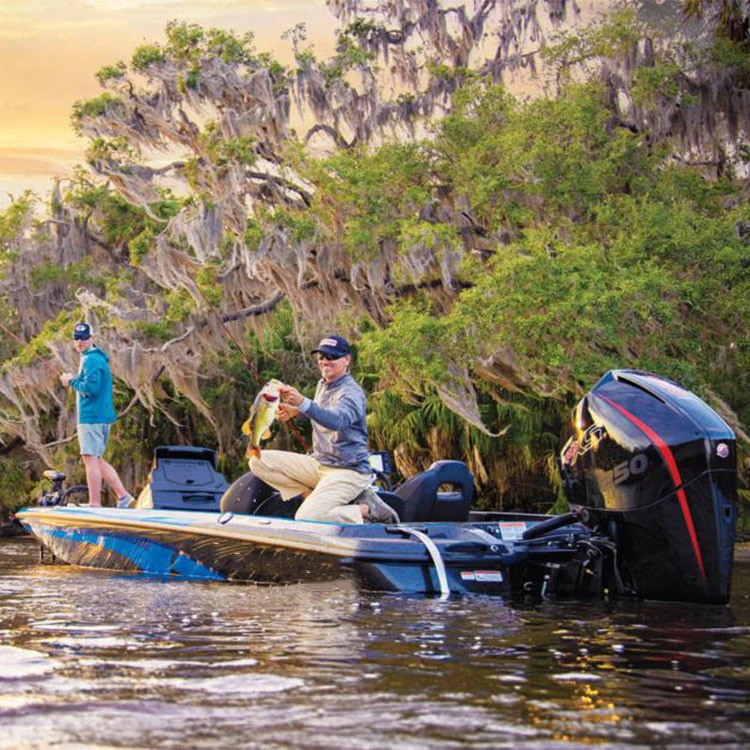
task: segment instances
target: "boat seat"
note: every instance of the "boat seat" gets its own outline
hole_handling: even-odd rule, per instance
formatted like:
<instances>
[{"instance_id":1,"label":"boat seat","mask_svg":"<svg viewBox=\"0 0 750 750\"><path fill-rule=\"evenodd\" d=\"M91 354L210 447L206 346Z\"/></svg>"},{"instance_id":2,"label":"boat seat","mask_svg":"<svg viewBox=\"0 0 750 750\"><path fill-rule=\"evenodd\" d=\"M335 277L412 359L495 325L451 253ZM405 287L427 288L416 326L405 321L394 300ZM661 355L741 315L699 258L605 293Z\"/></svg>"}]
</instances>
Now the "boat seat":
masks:
<instances>
[{"instance_id":1,"label":"boat seat","mask_svg":"<svg viewBox=\"0 0 750 750\"><path fill-rule=\"evenodd\" d=\"M247 472L230 485L220 500L220 510L223 512L293 518L303 499L299 496L286 501L282 500L279 492L256 476L251 472Z\"/></svg>"},{"instance_id":2,"label":"boat seat","mask_svg":"<svg viewBox=\"0 0 750 750\"><path fill-rule=\"evenodd\" d=\"M405 481L392 492L380 491L380 495L398 514L402 522L464 522L468 520L469 511L474 495L473 477L464 462L452 460L436 461L425 471ZM440 489L448 485L450 490Z\"/></svg>"},{"instance_id":3,"label":"boat seat","mask_svg":"<svg viewBox=\"0 0 750 750\"><path fill-rule=\"evenodd\" d=\"M140 508L151 507L155 509L197 511L219 511L220 499L229 485L226 479L217 469L216 451L208 448L192 446L157 446L154 451L153 465L148 482L138 499L136 507Z\"/></svg>"}]
</instances>

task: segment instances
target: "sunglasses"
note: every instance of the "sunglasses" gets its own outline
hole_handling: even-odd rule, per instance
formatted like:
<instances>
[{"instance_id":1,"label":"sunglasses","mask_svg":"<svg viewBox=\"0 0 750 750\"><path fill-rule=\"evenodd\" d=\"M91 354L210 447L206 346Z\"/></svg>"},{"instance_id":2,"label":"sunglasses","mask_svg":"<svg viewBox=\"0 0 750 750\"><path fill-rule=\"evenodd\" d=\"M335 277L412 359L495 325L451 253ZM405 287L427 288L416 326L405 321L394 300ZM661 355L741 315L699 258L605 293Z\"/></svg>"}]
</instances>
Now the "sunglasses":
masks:
<instances>
[{"instance_id":1,"label":"sunglasses","mask_svg":"<svg viewBox=\"0 0 750 750\"><path fill-rule=\"evenodd\" d=\"M342 358L342 356L337 356L320 353L318 355L318 361L334 361L338 360Z\"/></svg>"}]
</instances>

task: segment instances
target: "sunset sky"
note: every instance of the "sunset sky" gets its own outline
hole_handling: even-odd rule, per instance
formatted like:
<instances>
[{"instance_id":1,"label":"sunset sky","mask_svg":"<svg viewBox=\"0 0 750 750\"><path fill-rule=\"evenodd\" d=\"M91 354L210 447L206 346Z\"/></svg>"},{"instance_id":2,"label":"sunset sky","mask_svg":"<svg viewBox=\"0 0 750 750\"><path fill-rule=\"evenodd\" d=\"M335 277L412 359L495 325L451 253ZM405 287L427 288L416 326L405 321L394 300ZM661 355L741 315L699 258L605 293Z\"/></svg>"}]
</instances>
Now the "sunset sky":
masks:
<instances>
[{"instance_id":1,"label":"sunset sky","mask_svg":"<svg viewBox=\"0 0 750 750\"><path fill-rule=\"evenodd\" d=\"M45 196L50 189L52 176L66 174L72 165L81 162L85 143L73 133L69 120L73 102L94 96L101 92L94 75L103 65L122 60L128 62L135 48L142 42L163 42L165 24L172 19L186 20L204 26L254 32L258 50L275 50L284 61L289 61L288 43L280 40L281 34L302 20L307 24L309 37L321 55L328 46L334 21L323 0L0 0L0 198L0 210L9 203L9 194L17 197L28 187Z\"/></svg>"}]
</instances>

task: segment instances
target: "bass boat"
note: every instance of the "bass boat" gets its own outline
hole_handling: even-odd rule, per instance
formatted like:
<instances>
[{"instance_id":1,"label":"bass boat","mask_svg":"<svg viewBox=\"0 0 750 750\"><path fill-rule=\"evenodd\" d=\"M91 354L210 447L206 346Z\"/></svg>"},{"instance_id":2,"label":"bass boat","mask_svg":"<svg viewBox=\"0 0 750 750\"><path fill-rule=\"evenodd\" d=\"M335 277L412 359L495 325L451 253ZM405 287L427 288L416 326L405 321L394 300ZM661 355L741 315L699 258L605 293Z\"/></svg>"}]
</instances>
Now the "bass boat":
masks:
<instances>
[{"instance_id":1,"label":"bass boat","mask_svg":"<svg viewBox=\"0 0 750 750\"><path fill-rule=\"evenodd\" d=\"M608 372L575 407L569 437L558 459L570 510L558 516L472 510L475 488L468 467L460 461L441 461L392 490L375 488L399 515L400 523L351 525L293 520L294 501L285 502L249 473L227 487L208 448L157 447L146 500L134 509L70 506L26 507L17 513L18 519L58 561L81 566L169 577L273 584L333 580L350 574L364 590L440 595L483 594L506 596L613 596L723 604L729 600L736 514L736 448L734 434L725 421L703 401L673 381L648 373L619 370Z\"/></svg>"}]
</instances>

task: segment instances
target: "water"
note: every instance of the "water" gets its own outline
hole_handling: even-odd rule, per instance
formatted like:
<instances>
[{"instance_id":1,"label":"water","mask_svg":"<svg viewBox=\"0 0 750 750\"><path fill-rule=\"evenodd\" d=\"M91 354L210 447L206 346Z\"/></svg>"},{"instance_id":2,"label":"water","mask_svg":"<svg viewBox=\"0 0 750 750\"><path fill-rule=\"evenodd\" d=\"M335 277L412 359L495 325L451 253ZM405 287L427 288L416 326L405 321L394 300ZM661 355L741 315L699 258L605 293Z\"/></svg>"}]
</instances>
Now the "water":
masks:
<instances>
[{"instance_id":1,"label":"water","mask_svg":"<svg viewBox=\"0 0 750 750\"><path fill-rule=\"evenodd\" d=\"M481 597L447 600L361 594L350 582L279 587L155 580L40 563L36 543L26 538L0 541L0 748L481 748L674 747L748 747L750 733L750 562L737 563L730 607L624 602L505 602Z\"/></svg>"}]
</instances>

